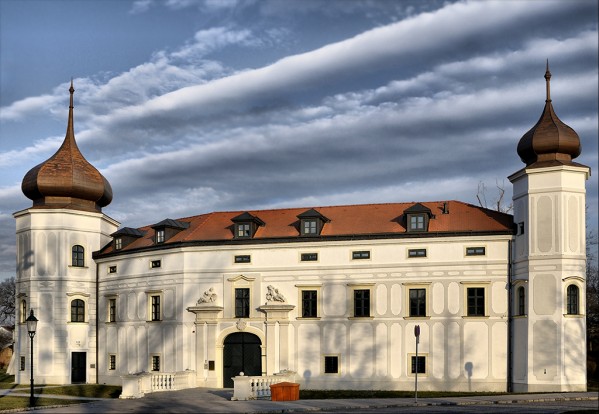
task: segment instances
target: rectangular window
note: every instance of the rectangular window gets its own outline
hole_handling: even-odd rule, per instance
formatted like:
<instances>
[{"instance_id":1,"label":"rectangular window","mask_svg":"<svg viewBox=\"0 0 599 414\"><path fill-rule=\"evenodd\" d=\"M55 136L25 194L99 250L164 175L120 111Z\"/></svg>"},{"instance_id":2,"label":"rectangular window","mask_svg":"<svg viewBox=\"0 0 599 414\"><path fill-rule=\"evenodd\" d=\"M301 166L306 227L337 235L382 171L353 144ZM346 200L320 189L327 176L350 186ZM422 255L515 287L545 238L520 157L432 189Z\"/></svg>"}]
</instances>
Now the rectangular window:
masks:
<instances>
[{"instance_id":1,"label":"rectangular window","mask_svg":"<svg viewBox=\"0 0 599 414\"><path fill-rule=\"evenodd\" d=\"M251 256L249 255L236 255L234 261L236 263L250 263L251 261Z\"/></svg>"},{"instance_id":2,"label":"rectangular window","mask_svg":"<svg viewBox=\"0 0 599 414\"><path fill-rule=\"evenodd\" d=\"M81 245L76 245L72 247L72 266L75 267L84 267L84 249Z\"/></svg>"},{"instance_id":3,"label":"rectangular window","mask_svg":"<svg viewBox=\"0 0 599 414\"><path fill-rule=\"evenodd\" d=\"M422 288L416 289L409 289L409 313L410 317L422 317L426 316L426 289Z\"/></svg>"},{"instance_id":4,"label":"rectangular window","mask_svg":"<svg viewBox=\"0 0 599 414\"><path fill-rule=\"evenodd\" d=\"M355 289L354 292L354 317L370 317L370 289Z\"/></svg>"},{"instance_id":5,"label":"rectangular window","mask_svg":"<svg viewBox=\"0 0 599 414\"><path fill-rule=\"evenodd\" d=\"M411 359L411 373L413 374L417 373L421 374L425 374L426 372L426 357L424 356L412 356Z\"/></svg>"},{"instance_id":6,"label":"rectangular window","mask_svg":"<svg viewBox=\"0 0 599 414\"><path fill-rule=\"evenodd\" d=\"M417 257L426 257L427 255L427 250L425 249L409 249L408 252L408 257L412 258Z\"/></svg>"},{"instance_id":7,"label":"rectangular window","mask_svg":"<svg viewBox=\"0 0 599 414\"><path fill-rule=\"evenodd\" d=\"M160 230L156 230L156 243L164 243L165 239L165 230L163 229L158 229Z\"/></svg>"},{"instance_id":8,"label":"rectangular window","mask_svg":"<svg viewBox=\"0 0 599 414\"><path fill-rule=\"evenodd\" d=\"M413 231L424 231L425 229L425 216L422 214L418 215L410 215L409 218L409 226L408 230Z\"/></svg>"},{"instance_id":9,"label":"rectangular window","mask_svg":"<svg viewBox=\"0 0 599 414\"><path fill-rule=\"evenodd\" d=\"M160 268L161 266L161 260L152 260L151 263L151 268Z\"/></svg>"},{"instance_id":10,"label":"rectangular window","mask_svg":"<svg viewBox=\"0 0 599 414\"><path fill-rule=\"evenodd\" d=\"M356 260L365 259L370 259L370 251L353 251L352 254L352 259Z\"/></svg>"},{"instance_id":11,"label":"rectangular window","mask_svg":"<svg viewBox=\"0 0 599 414\"><path fill-rule=\"evenodd\" d=\"M161 319L161 305L160 301L161 297L160 295L152 295L151 298L151 321L160 321Z\"/></svg>"},{"instance_id":12,"label":"rectangular window","mask_svg":"<svg viewBox=\"0 0 599 414\"><path fill-rule=\"evenodd\" d=\"M324 356L324 373L327 374L335 374L339 373L339 360L338 356Z\"/></svg>"},{"instance_id":13,"label":"rectangular window","mask_svg":"<svg viewBox=\"0 0 599 414\"><path fill-rule=\"evenodd\" d=\"M156 355L153 355L151 358L151 371L160 371L160 356Z\"/></svg>"},{"instance_id":14,"label":"rectangular window","mask_svg":"<svg viewBox=\"0 0 599 414\"><path fill-rule=\"evenodd\" d=\"M304 219L302 222L302 234L305 235L316 235L318 234L318 230L317 221L316 219Z\"/></svg>"},{"instance_id":15,"label":"rectangular window","mask_svg":"<svg viewBox=\"0 0 599 414\"><path fill-rule=\"evenodd\" d=\"M112 354L110 356L109 354L109 359L108 370L115 370L116 368L116 355Z\"/></svg>"},{"instance_id":16,"label":"rectangular window","mask_svg":"<svg viewBox=\"0 0 599 414\"><path fill-rule=\"evenodd\" d=\"M117 266L109 266L109 273L116 273L117 271Z\"/></svg>"},{"instance_id":17,"label":"rectangular window","mask_svg":"<svg viewBox=\"0 0 599 414\"><path fill-rule=\"evenodd\" d=\"M251 224L249 223L239 223L241 224L236 224L236 238L248 238L252 236L251 228Z\"/></svg>"},{"instance_id":18,"label":"rectangular window","mask_svg":"<svg viewBox=\"0 0 599 414\"><path fill-rule=\"evenodd\" d=\"M471 288L467 288L467 316L485 316L485 288L479 287L473 287Z\"/></svg>"},{"instance_id":19,"label":"rectangular window","mask_svg":"<svg viewBox=\"0 0 599 414\"><path fill-rule=\"evenodd\" d=\"M114 242L115 250L119 250L122 249L122 240L119 236L119 238L114 239Z\"/></svg>"},{"instance_id":20,"label":"rectangular window","mask_svg":"<svg viewBox=\"0 0 599 414\"><path fill-rule=\"evenodd\" d=\"M26 367L26 360L25 356L20 356L20 371L25 371Z\"/></svg>"},{"instance_id":21,"label":"rectangular window","mask_svg":"<svg viewBox=\"0 0 599 414\"><path fill-rule=\"evenodd\" d=\"M318 253L302 253L301 256L301 261L317 261L318 259Z\"/></svg>"},{"instance_id":22,"label":"rectangular window","mask_svg":"<svg viewBox=\"0 0 599 414\"><path fill-rule=\"evenodd\" d=\"M302 290L302 318L317 318L317 290Z\"/></svg>"},{"instance_id":23,"label":"rectangular window","mask_svg":"<svg viewBox=\"0 0 599 414\"><path fill-rule=\"evenodd\" d=\"M250 288L235 288L235 318L249 318L250 308Z\"/></svg>"},{"instance_id":24,"label":"rectangular window","mask_svg":"<svg viewBox=\"0 0 599 414\"><path fill-rule=\"evenodd\" d=\"M486 251L485 247L467 247L466 250L466 255L469 256L484 256L486 252Z\"/></svg>"},{"instance_id":25,"label":"rectangular window","mask_svg":"<svg viewBox=\"0 0 599 414\"><path fill-rule=\"evenodd\" d=\"M109 299L108 300L108 322L115 322L116 320L116 300L115 298L111 298Z\"/></svg>"}]
</instances>

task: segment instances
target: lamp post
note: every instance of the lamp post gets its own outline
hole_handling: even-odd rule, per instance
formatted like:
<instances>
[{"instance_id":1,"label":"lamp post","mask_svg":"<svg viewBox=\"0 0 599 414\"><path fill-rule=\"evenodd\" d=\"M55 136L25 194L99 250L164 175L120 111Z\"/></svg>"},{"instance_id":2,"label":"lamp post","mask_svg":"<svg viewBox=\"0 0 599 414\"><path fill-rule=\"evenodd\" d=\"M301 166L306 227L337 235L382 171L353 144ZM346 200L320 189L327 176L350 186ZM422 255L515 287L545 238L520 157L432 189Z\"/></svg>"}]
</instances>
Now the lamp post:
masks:
<instances>
[{"instance_id":1,"label":"lamp post","mask_svg":"<svg viewBox=\"0 0 599 414\"><path fill-rule=\"evenodd\" d=\"M30 314L26 320L27 328L29 336L31 340L31 350L30 369L31 367L30 380L31 383L30 388L30 406L33 407L34 405L34 390L33 367L33 339L36 333L37 324L38 320L34 315L33 309L31 309Z\"/></svg>"}]
</instances>

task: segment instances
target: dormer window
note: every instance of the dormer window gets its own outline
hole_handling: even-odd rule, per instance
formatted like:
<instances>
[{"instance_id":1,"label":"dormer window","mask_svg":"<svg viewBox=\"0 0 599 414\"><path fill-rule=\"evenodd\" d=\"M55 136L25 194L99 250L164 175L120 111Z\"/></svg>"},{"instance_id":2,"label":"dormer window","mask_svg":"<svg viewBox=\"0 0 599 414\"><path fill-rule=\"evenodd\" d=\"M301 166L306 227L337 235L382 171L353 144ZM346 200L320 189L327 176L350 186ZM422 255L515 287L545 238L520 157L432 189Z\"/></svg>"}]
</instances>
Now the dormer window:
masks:
<instances>
[{"instance_id":1,"label":"dormer window","mask_svg":"<svg viewBox=\"0 0 599 414\"><path fill-rule=\"evenodd\" d=\"M187 222L183 222L171 219L166 219L152 226L155 232L155 236L154 240L155 244L159 244L164 243L171 238L181 231L187 229L191 223Z\"/></svg>"},{"instance_id":2,"label":"dormer window","mask_svg":"<svg viewBox=\"0 0 599 414\"><path fill-rule=\"evenodd\" d=\"M417 203L404 211L405 220L406 224L406 230L409 232L424 232L428 231L429 220L433 217L431 210L425 206L419 203Z\"/></svg>"},{"instance_id":3,"label":"dormer window","mask_svg":"<svg viewBox=\"0 0 599 414\"><path fill-rule=\"evenodd\" d=\"M314 209L311 209L297 216L300 220L300 234L303 236L316 236L320 235L323 227L325 223L331 221Z\"/></svg>"},{"instance_id":4,"label":"dormer window","mask_svg":"<svg viewBox=\"0 0 599 414\"><path fill-rule=\"evenodd\" d=\"M231 219L234 224L234 238L236 239L253 238L258 228L266 224L256 216L253 215L248 212L245 212Z\"/></svg>"},{"instance_id":5,"label":"dormer window","mask_svg":"<svg viewBox=\"0 0 599 414\"><path fill-rule=\"evenodd\" d=\"M124 248L128 245L132 243L136 240L144 236L145 232L129 227L125 227L110 235L113 237L113 245L115 250L120 250Z\"/></svg>"}]
</instances>

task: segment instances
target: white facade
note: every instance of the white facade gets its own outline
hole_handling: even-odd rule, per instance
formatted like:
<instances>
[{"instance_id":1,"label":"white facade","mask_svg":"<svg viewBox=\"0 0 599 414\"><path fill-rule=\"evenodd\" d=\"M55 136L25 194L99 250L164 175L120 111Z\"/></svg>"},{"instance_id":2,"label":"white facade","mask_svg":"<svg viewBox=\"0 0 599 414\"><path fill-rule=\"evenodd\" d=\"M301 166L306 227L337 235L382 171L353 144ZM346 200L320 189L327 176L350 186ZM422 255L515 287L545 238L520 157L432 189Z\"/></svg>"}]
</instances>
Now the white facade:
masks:
<instances>
[{"instance_id":1,"label":"white facade","mask_svg":"<svg viewBox=\"0 0 599 414\"><path fill-rule=\"evenodd\" d=\"M179 374L197 386L228 387L241 370L252 376L292 371L303 389L412 389L417 370L420 390L483 391L586 391L585 246L585 182L591 171L571 161L581 152L577 134L555 116L549 97L549 73L547 69L547 102L541 119L521 140L517 150L527 167L509 177L514 186L514 217L455 201L332 207L210 214L163 222L139 229L118 228L120 224L100 211L113 198L109 183L82 156L76 146L72 121L73 87L66 140L53 158L29 171L23 182L24 193L33 200L34 207L15 213L17 233L17 320L12 368L17 383L29 383L30 342L24 321L32 308L39 320L33 351L35 382L51 384L84 383L122 384L123 377L142 372ZM415 326L421 327L417 359Z\"/></svg>"}]
</instances>

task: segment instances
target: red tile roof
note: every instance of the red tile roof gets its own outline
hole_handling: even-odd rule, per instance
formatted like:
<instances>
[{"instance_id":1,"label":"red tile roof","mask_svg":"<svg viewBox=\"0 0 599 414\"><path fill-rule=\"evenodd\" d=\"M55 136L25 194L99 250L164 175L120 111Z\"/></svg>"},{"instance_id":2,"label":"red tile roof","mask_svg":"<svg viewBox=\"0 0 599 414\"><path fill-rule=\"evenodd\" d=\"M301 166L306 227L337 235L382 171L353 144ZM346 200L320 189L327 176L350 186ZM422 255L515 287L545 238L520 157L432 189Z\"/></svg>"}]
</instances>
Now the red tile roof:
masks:
<instances>
[{"instance_id":1,"label":"red tile roof","mask_svg":"<svg viewBox=\"0 0 599 414\"><path fill-rule=\"evenodd\" d=\"M311 207L330 220L322 227L321 238L349 237L361 238L376 237L396 237L407 234L403 215L405 210L417 203L399 203ZM457 201L419 203L431 210L433 216L430 220L427 235L437 235L459 233L496 233L503 234L512 233L512 215L502 213ZM234 223L230 220L243 213L243 211L217 212L177 219L180 222L186 222L190 224L188 228L179 232L160 246L166 247L175 243L225 243L234 240ZM248 211L252 215L257 217L266 224L258 228L254 236L249 242L257 243L282 239L286 241L292 239L305 240L311 237L300 237L298 215L310 209L310 207ZM156 245L153 240L155 232L152 224L138 229L145 235L125 247L121 251L129 251ZM111 243L99 252L100 255L114 252ZM443 214L443 203L447 204L448 214ZM422 233L413 237L423 237ZM416 233L409 233L410 237Z\"/></svg>"}]
</instances>

